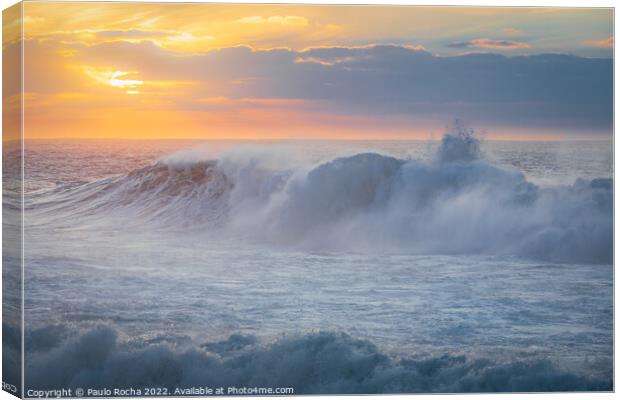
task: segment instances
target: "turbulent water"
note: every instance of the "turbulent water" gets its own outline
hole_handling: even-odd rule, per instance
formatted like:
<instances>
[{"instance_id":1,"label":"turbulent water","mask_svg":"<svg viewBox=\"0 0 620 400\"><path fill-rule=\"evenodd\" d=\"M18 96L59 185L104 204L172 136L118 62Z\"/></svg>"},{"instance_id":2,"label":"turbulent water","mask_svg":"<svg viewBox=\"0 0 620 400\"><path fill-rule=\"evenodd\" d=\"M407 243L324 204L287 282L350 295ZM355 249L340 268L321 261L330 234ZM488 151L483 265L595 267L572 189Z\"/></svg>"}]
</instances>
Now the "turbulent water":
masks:
<instances>
[{"instance_id":1,"label":"turbulent water","mask_svg":"<svg viewBox=\"0 0 620 400\"><path fill-rule=\"evenodd\" d=\"M174 388L195 385L293 387L297 393L350 393L584 390L612 389L612 295L613 291L612 152L611 142L479 142L465 131L434 142L227 142L35 141L26 143L25 250L27 388L160 386Z\"/></svg>"}]
</instances>

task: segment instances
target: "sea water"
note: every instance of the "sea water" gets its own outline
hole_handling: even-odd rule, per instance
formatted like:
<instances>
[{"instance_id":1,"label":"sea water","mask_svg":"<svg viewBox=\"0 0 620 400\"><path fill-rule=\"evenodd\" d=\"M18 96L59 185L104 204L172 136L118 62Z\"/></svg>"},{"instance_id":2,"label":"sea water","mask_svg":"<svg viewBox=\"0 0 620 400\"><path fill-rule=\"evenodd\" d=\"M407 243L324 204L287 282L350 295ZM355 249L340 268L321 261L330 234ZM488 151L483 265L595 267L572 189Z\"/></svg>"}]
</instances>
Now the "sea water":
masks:
<instances>
[{"instance_id":1,"label":"sea water","mask_svg":"<svg viewBox=\"0 0 620 400\"><path fill-rule=\"evenodd\" d=\"M73 387L113 388L245 385L294 387L297 393L349 393L582 390L611 390L613 335L612 198L612 142L481 142L462 154L463 136L441 141L212 141L27 141L25 148L25 253L26 387L41 389Z\"/></svg>"}]
</instances>

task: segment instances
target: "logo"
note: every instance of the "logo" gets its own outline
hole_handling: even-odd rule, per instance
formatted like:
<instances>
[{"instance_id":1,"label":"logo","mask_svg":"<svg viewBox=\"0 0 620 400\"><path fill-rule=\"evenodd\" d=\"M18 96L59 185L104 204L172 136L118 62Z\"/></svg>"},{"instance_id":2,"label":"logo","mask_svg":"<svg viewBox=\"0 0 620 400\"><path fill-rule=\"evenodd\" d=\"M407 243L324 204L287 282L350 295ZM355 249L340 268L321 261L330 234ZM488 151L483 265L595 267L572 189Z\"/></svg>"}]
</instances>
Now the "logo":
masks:
<instances>
[{"instance_id":1,"label":"logo","mask_svg":"<svg viewBox=\"0 0 620 400\"><path fill-rule=\"evenodd\" d=\"M7 383L3 381L2 384L2 389L8 391L12 393L17 393L17 387L14 385Z\"/></svg>"}]
</instances>

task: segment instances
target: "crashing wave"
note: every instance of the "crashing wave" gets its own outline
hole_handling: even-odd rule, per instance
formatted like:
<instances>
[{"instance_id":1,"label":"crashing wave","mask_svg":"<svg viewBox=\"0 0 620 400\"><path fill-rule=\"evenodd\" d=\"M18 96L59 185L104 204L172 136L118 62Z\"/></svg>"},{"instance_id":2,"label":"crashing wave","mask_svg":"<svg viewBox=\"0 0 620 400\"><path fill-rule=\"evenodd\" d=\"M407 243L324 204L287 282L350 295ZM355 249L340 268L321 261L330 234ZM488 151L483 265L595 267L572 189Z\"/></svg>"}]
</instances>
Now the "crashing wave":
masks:
<instances>
[{"instance_id":1,"label":"crashing wave","mask_svg":"<svg viewBox=\"0 0 620 400\"><path fill-rule=\"evenodd\" d=\"M138 225L146 221L156 222L164 225L181 227L199 224L216 225L226 214L226 199L233 185L212 161L200 161L192 163L169 163L161 162L133 171L126 176L114 177L75 186L70 185L58 187L53 191L31 196L31 200L26 202L26 211L34 213L40 212L41 220L50 218L56 223L72 223L76 220L85 220L90 223L110 221L119 222L114 219L115 215L124 219L124 226Z\"/></svg>"},{"instance_id":2,"label":"crashing wave","mask_svg":"<svg viewBox=\"0 0 620 400\"><path fill-rule=\"evenodd\" d=\"M122 176L75 187L62 188L33 200L31 209L73 223L81 218L115 223L114 215L121 217L124 225L146 221L158 223L168 227L194 227L222 238L233 237L280 246L327 251L390 251L423 254L473 254L514 255L558 262L581 263L610 263L612 259L612 208L613 185L611 179L579 180L570 186L541 187L529 182L521 172L493 165L480 158L479 143L471 130L460 128L444 137L435 162L424 162L373 153L364 153L338 158L309 167L285 167L268 161L271 153L225 156L216 161L183 161L182 154Z\"/></svg>"},{"instance_id":3,"label":"crashing wave","mask_svg":"<svg viewBox=\"0 0 620 400\"><path fill-rule=\"evenodd\" d=\"M459 355L393 357L384 353L369 341L356 339L344 333L322 332L280 339L270 344L262 344L255 337L236 334L225 340L201 345L170 343L165 340L159 343L121 341L117 332L111 327L101 326L79 333L62 326L50 326L28 333L26 340L26 388L42 390L83 387L96 389L108 387L121 388L161 387L170 389L202 386L219 387L293 387L296 394L411 393L591 391L612 391L611 366L592 372L582 366L576 371L571 371L544 357L533 356L503 361Z\"/></svg>"}]
</instances>

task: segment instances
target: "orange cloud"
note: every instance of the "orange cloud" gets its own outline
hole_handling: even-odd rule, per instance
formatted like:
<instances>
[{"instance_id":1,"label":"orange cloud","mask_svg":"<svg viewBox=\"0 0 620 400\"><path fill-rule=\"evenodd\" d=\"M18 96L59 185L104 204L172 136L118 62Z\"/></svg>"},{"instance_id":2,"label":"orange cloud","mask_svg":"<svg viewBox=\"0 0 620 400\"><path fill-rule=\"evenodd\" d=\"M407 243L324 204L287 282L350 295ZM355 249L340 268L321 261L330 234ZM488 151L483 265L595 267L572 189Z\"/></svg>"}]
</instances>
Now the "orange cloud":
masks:
<instances>
[{"instance_id":1,"label":"orange cloud","mask_svg":"<svg viewBox=\"0 0 620 400\"><path fill-rule=\"evenodd\" d=\"M25 51L25 101L28 135L42 137L224 138L277 137L413 137L461 113L495 117L507 124L551 124L583 117L560 101L539 100L529 81L520 81L519 91L504 90L516 81L503 70L473 57L475 75L457 68L461 60L434 53L440 37L487 37L505 26L520 26L520 19L510 20L517 14L533 18L529 10L403 7L340 7L273 5L25 2L24 7ZM528 49L529 43L483 38L453 43L449 54L459 53L459 46L497 50ZM592 93L583 87L583 115L606 115L607 92ZM20 48L6 41L12 31L22 32L19 23L5 25L5 54ZM556 99L570 98L563 93L569 85L554 84ZM414 37L430 47L402 45ZM582 38L607 36L603 33L584 33ZM553 75L560 82L572 82L569 76ZM542 115L543 122L526 119L532 115ZM488 104L481 104L476 96L491 99ZM587 113L588 104L602 113ZM502 106L509 110L511 117L504 117ZM604 42L606 48L613 44L613 37ZM490 90L480 94L470 87ZM510 65L512 61L506 56L501 62ZM566 41L572 47L584 42ZM610 18L613 14L591 11ZM380 44L387 40L396 44Z\"/></svg>"},{"instance_id":2,"label":"orange cloud","mask_svg":"<svg viewBox=\"0 0 620 400\"><path fill-rule=\"evenodd\" d=\"M586 45L599 48L613 48L614 46L614 38L615 37L611 36L609 37L604 39L585 41Z\"/></svg>"},{"instance_id":3,"label":"orange cloud","mask_svg":"<svg viewBox=\"0 0 620 400\"><path fill-rule=\"evenodd\" d=\"M308 26L309 24L308 20L304 17L298 16L271 16L267 17L257 16L249 16L238 19L236 22L240 23L249 24L276 24L296 26Z\"/></svg>"}]
</instances>

